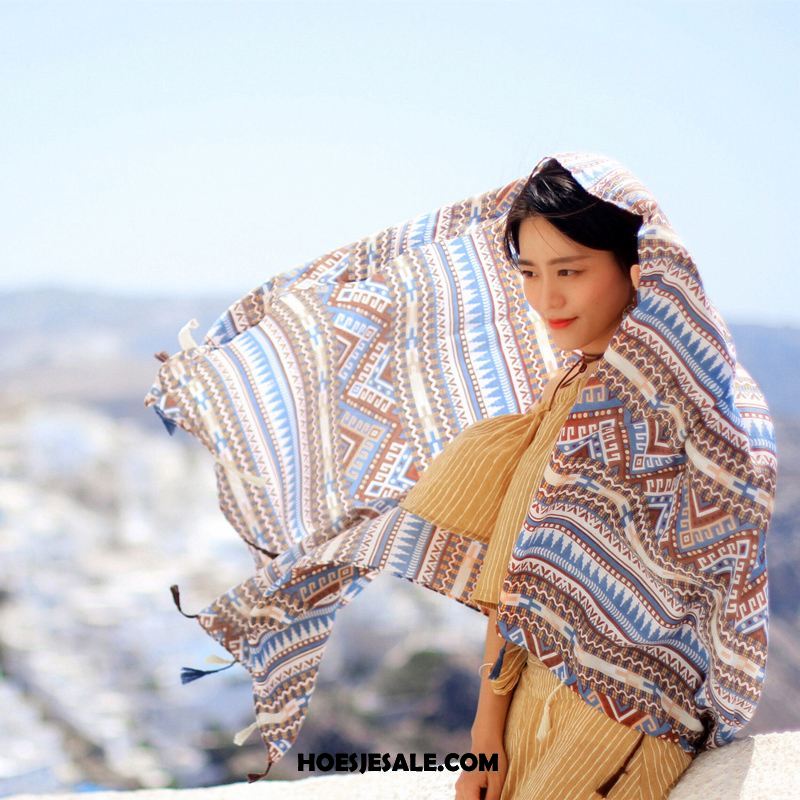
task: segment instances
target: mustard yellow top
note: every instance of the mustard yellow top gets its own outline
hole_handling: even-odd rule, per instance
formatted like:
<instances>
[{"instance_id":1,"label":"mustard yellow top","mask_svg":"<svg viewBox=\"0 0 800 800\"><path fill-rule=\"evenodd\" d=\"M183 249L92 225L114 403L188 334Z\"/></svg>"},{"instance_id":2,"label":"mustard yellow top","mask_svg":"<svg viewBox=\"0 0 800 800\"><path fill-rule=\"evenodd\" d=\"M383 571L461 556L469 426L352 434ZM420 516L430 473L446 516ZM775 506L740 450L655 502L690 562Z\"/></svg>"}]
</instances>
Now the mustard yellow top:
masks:
<instances>
[{"instance_id":1,"label":"mustard yellow top","mask_svg":"<svg viewBox=\"0 0 800 800\"><path fill-rule=\"evenodd\" d=\"M472 601L489 609L495 608L507 572L512 550L533 498L539 486L559 432L580 391L596 365L594 361L586 371L553 395L548 386L542 398L526 413L501 415L480 420L460 432L431 462L399 505L444 529L489 543L472 596ZM506 653L499 677L489 682L495 694L507 694L515 688L522 671L526 666L547 669L524 648L507 641Z\"/></svg>"},{"instance_id":2,"label":"mustard yellow top","mask_svg":"<svg viewBox=\"0 0 800 800\"><path fill-rule=\"evenodd\" d=\"M438 453L400 504L403 508L424 518L447 530L487 542L488 548L471 599L476 603L491 609L497 605L513 547L535 493L539 486L559 432L580 390L594 370L592 363L587 370L552 396L552 391L525 413L501 415L480 420L463 430Z\"/></svg>"}]
</instances>

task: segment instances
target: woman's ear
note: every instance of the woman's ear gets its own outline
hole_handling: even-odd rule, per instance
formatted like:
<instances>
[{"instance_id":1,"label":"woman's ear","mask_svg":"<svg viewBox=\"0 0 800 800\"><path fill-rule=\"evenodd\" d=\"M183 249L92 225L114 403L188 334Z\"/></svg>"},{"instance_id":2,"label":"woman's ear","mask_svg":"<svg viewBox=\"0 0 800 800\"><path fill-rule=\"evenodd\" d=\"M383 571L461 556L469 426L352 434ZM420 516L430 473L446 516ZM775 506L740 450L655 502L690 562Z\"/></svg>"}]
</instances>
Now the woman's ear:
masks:
<instances>
[{"instance_id":1,"label":"woman's ear","mask_svg":"<svg viewBox=\"0 0 800 800\"><path fill-rule=\"evenodd\" d=\"M638 288L640 277L640 267L638 263L631 266L630 272L630 276L631 280L634 290L638 290Z\"/></svg>"}]
</instances>

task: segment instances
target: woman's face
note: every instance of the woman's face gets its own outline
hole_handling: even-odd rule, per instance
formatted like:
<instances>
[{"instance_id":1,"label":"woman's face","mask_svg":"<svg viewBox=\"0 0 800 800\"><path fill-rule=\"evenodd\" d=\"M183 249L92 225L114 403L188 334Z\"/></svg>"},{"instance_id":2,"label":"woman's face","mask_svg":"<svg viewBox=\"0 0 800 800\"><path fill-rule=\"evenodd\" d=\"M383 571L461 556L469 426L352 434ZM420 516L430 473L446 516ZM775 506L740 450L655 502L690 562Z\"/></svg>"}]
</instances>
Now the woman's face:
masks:
<instances>
[{"instance_id":1,"label":"woman's face","mask_svg":"<svg viewBox=\"0 0 800 800\"><path fill-rule=\"evenodd\" d=\"M544 320L555 344L561 350L580 350L589 353L603 353L621 320L623 310L633 297L634 283L638 284L639 265L632 267L630 279L620 268L611 251L597 250L579 244L561 233L552 223L541 217L528 217L521 222L519 230L519 262L526 299L531 306ZM560 320L572 320L562 327L553 323Z\"/></svg>"}]
</instances>

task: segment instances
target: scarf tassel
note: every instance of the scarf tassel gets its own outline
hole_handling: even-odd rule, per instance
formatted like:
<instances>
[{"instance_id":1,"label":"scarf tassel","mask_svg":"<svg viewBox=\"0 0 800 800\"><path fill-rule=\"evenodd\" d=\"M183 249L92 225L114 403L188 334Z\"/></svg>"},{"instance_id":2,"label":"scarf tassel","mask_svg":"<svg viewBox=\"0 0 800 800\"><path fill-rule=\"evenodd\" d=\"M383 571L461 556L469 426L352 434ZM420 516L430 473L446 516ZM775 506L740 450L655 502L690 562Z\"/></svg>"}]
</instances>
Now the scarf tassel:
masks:
<instances>
[{"instance_id":1,"label":"scarf tassel","mask_svg":"<svg viewBox=\"0 0 800 800\"><path fill-rule=\"evenodd\" d=\"M267 775L272 765L272 762L270 762L266 770L262 773L248 773L247 776L248 784L259 780Z\"/></svg>"},{"instance_id":2,"label":"scarf tassel","mask_svg":"<svg viewBox=\"0 0 800 800\"><path fill-rule=\"evenodd\" d=\"M217 669L211 670L200 670L187 667L183 667L181 670L181 683L184 684L194 681L206 675L214 673L228 669L234 665L235 661Z\"/></svg>"},{"instance_id":3,"label":"scarf tassel","mask_svg":"<svg viewBox=\"0 0 800 800\"><path fill-rule=\"evenodd\" d=\"M187 683L211 673L221 671L220 669L214 670L206 670L206 671L183 667L181 675L182 683ZM236 658L224 659L214 654L206 656L206 662L227 665L222 668L226 669L236 663Z\"/></svg>"},{"instance_id":4,"label":"scarf tassel","mask_svg":"<svg viewBox=\"0 0 800 800\"><path fill-rule=\"evenodd\" d=\"M188 618L197 618L200 614L188 614L183 611L181 607L180 600L179 590L178 585L172 585L170 588L171 593L175 604L181 614Z\"/></svg>"},{"instance_id":5,"label":"scarf tassel","mask_svg":"<svg viewBox=\"0 0 800 800\"><path fill-rule=\"evenodd\" d=\"M187 684L207 675L228 669L236 663L235 658L222 667L212 670L199 670L194 668L184 667L181 670L181 684ZM197 618L200 614L188 614L183 611L180 604L180 597L178 585L172 585L170 589L174 602L180 613L187 618ZM226 663L222 660L215 656L210 656L209 660L215 663Z\"/></svg>"},{"instance_id":6,"label":"scarf tassel","mask_svg":"<svg viewBox=\"0 0 800 800\"><path fill-rule=\"evenodd\" d=\"M233 739L234 744L238 746L242 746L250 736L258 727L258 723L257 721L236 733Z\"/></svg>"},{"instance_id":7,"label":"scarf tassel","mask_svg":"<svg viewBox=\"0 0 800 800\"><path fill-rule=\"evenodd\" d=\"M278 551L274 552L261 547L252 540L240 534L242 539L250 546L259 551L267 555L273 559L279 555Z\"/></svg>"},{"instance_id":8,"label":"scarf tassel","mask_svg":"<svg viewBox=\"0 0 800 800\"><path fill-rule=\"evenodd\" d=\"M164 425L167 431L170 436L174 435L175 430L177 425L173 420L169 419L161 409L157 405L153 405L154 409Z\"/></svg>"},{"instance_id":9,"label":"scarf tassel","mask_svg":"<svg viewBox=\"0 0 800 800\"><path fill-rule=\"evenodd\" d=\"M503 645L493 666L488 676L488 680L495 680L499 678L501 672L507 645L507 641L504 641Z\"/></svg>"}]
</instances>

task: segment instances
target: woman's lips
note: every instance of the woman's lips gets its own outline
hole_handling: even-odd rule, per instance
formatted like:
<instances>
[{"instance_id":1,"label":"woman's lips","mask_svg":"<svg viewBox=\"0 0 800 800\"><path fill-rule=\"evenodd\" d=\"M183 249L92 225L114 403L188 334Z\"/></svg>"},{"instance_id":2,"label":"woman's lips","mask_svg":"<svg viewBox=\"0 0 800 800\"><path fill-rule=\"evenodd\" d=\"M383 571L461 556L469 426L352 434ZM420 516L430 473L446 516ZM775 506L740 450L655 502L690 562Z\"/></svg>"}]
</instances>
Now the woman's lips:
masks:
<instances>
[{"instance_id":1,"label":"woman's lips","mask_svg":"<svg viewBox=\"0 0 800 800\"><path fill-rule=\"evenodd\" d=\"M577 317L565 319L549 319L548 324L553 328L563 328L571 324L571 322L578 318Z\"/></svg>"}]
</instances>

